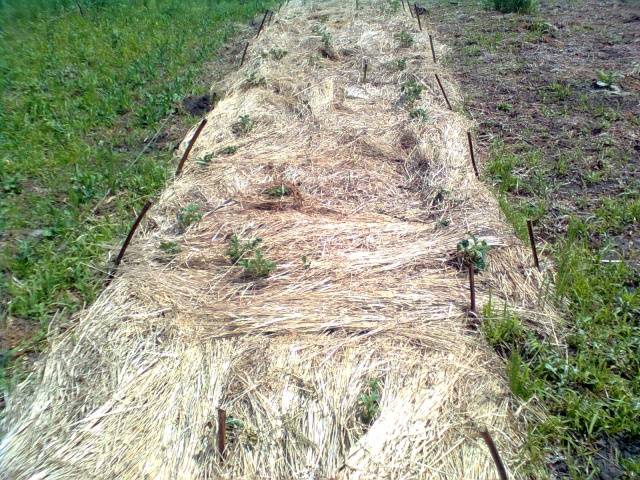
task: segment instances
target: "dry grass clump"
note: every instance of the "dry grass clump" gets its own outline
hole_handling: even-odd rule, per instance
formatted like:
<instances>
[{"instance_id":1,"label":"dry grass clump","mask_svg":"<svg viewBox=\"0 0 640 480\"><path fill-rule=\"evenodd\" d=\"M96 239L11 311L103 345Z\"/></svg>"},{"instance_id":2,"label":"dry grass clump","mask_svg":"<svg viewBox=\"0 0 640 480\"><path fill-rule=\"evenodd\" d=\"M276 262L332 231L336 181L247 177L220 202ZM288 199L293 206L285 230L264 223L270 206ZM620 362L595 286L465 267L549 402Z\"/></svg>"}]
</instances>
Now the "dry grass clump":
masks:
<instances>
[{"instance_id":1,"label":"dry grass clump","mask_svg":"<svg viewBox=\"0 0 640 480\"><path fill-rule=\"evenodd\" d=\"M522 439L516 401L510 396L500 360L467 324L468 289L466 275L452 264L458 242L470 233L489 244L487 269L477 275L478 301L504 299L542 335L553 335L553 312L538 295L542 277L531 265L530 255L504 224L494 197L475 178L468 160L465 139L468 121L445 108L432 76L427 33L419 33L408 17L380 12L376 3L363 4L357 17L346 3L291 1L260 37L260 50L287 54L254 54L226 83L227 94L212 113L191 157L209 160L187 163L184 174L168 187L149 215L146 228L132 246L119 276L73 326L52 333L52 349L29 379L9 397L1 464L7 478L496 478L494 465L477 432L486 428L492 433L514 477L519 477L518 449ZM226 462L216 455L217 408L225 408L231 421ZM408 102L402 84L419 84L420 95ZM363 57L369 58L368 83L359 83ZM190 205L197 205L198 215L180 222ZM412 43L399 44L395 32L411 34ZM421 122L410 116L413 107L427 112ZM447 85L453 102L460 98L452 84ZM405 69L392 68L400 56L405 59Z\"/></svg>"}]
</instances>

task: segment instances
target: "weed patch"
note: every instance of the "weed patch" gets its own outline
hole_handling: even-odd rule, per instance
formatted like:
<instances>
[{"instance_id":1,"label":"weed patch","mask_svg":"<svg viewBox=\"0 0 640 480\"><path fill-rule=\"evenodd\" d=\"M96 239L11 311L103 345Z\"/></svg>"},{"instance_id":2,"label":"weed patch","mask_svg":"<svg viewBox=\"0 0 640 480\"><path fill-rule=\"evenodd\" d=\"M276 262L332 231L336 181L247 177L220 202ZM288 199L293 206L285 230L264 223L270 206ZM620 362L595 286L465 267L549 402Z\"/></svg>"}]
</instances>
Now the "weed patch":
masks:
<instances>
[{"instance_id":1,"label":"weed patch","mask_svg":"<svg viewBox=\"0 0 640 480\"><path fill-rule=\"evenodd\" d=\"M370 426L376 419L379 413L382 386L380 381L376 379L369 380L365 390L360 396L358 401L359 409L358 415L361 422L365 425Z\"/></svg>"},{"instance_id":2,"label":"weed patch","mask_svg":"<svg viewBox=\"0 0 640 480\"><path fill-rule=\"evenodd\" d=\"M183 232L191 225L196 223L202 219L203 213L202 215L200 204L192 203L181 209L177 216L177 222L179 231Z\"/></svg>"}]
</instances>

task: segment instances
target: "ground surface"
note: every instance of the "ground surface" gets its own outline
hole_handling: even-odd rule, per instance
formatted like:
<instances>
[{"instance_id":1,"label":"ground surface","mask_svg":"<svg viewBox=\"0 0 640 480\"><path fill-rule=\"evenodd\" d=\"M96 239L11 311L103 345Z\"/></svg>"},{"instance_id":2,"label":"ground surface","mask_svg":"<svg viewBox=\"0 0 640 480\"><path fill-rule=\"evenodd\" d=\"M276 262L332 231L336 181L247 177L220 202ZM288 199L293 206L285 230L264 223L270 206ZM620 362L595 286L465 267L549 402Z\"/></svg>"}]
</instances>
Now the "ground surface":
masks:
<instances>
[{"instance_id":1,"label":"ground surface","mask_svg":"<svg viewBox=\"0 0 640 480\"><path fill-rule=\"evenodd\" d=\"M540 399L552 413L550 420L531 428L532 451L544 456L555 476L569 475L575 478L635 478L639 474L640 429L636 420L640 414L639 362L640 276L640 6L638 2L590 1L542 2L537 12L528 15L501 14L472 2L441 2L428 13L442 41L452 48L446 60L464 90L467 113L477 121L484 178L493 184L502 199L503 209L522 238L526 238L526 218L533 219L550 261L556 261L558 300L563 305L569 325L568 351L563 353L546 342L521 332L494 341L512 361L515 353L525 361L520 370L532 387L522 394Z\"/></svg>"}]
</instances>

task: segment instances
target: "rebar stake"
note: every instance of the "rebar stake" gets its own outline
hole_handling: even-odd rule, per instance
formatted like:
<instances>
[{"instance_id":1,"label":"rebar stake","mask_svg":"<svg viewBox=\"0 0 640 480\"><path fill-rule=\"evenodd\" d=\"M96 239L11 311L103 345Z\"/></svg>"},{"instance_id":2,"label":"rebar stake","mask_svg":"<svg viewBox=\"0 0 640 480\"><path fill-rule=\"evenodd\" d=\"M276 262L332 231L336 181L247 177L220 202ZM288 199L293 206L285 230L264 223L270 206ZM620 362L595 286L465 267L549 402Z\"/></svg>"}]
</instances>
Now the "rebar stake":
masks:
<instances>
[{"instance_id":1,"label":"rebar stake","mask_svg":"<svg viewBox=\"0 0 640 480\"><path fill-rule=\"evenodd\" d=\"M507 472L498 452L497 448L493 440L488 431L481 431L480 434L484 440L490 452L497 469L500 480L508 480Z\"/></svg>"},{"instance_id":2,"label":"rebar stake","mask_svg":"<svg viewBox=\"0 0 640 480\"><path fill-rule=\"evenodd\" d=\"M368 66L368 59L364 59L363 66L363 83L366 83Z\"/></svg>"},{"instance_id":3,"label":"rebar stake","mask_svg":"<svg viewBox=\"0 0 640 480\"><path fill-rule=\"evenodd\" d=\"M240 66L242 66L245 60L245 59L249 44L249 42L247 42L243 51L242 57L241 59Z\"/></svg>"},{"instance_id":4,"label":"rebar stake","mask_svg":"<svg viewBox=\"0 0 640 480\"><path fill-rule=\"evenodd\" d=\"M266 10L264 14L263 18L258 30L257 35L256 33L256 38L258 38L263 28L266 18L269 13L269 10Z\"/></svg>"},{"instance_id":5,"label":"rebar stake","mask_svg":"<svg viewBox=\"0 0 640 480\"><path fill-rule=\"evenodd\" d=\"M422 31L421 21L420 18L420 13L419 15L417 4L414 4L414 8L415 12L419 27L419 30Z\"/></svg>"},{"instance_id":6,"label":"rebar stake","mask_svg":"<svg viewBox=\"0 0 640 480\"><path fill-rule=\"evenodd\" d=\"M467 134L470 156L472 164L475 174L478 179L480 178L475 159L471 132L468 131Z\"/></svg>"},{"instance_id":7,"label":"rebar stake","mask_svg":"<svg viewBox=\"0 0 640 480\"><path fill-rule=\"evenodd\" d=\"M449 109L449 110L453 110L445 91L440 79L437 73L436 72L435 76L438 84L440 88L446 103Z\"/></svg>"},{"instance_id":8,"label":"rebar stake","mask_svg":"<svg viewBox=\"0 0 640 480\"><path fill-rule=\"evenodd\" d=\"M189 142L189 143L178 165L175 175L176 177L179 176L190 153L192 149L195 142L199 136L207 122L207 118L203 118Z\"/></svg>"},{"instance_id":9,"label":"rebar stake","mask_svg":"<svg viewBox=\"0 0 640 480\"><path fill-rule=\"evenodd\" d=\"M532 220L527 220L527 225L529 238L532 251L534 260L534 264L536 268L540 271L540 268L538 255L534 236Z\"/></svg>"},{"instance_id":10,"label":"rebar stake","mask_svg":"<svg viewBox=\"0 0 640 480\"><path fill-rule=\"evenodd\" d=\"M433 61L434 63L438 63L437 62L436 56L434 48L433 38L431 34L429 34L429 38L432 55Z\"/></svg>"},{"instance_id":11,"label":"rebar stake","mask_svg":"<svg viewBox=\"0 0 640 480\"><path fill-rule=\"evenodd\" d=\"M226 411L219 408L218 411L218 429L217 436L218 450L220 457L220 461L224 463L226 452Z\"/></svg>"},{"instance_id":12,"label":"rebar stake","mask_svg":"<svg viewBox=\"0 0 640 480\"><path fill-rule=\"evenodd\" d=\"M136 219L133 224L114 262L114 267L109 274L107 280L106 285L109 285L114 277L120 264L131 241L142 220L152 204L152 201L147 201L142 208Z\"/></svg>"},{"instance_id":13,"label":"rebar stake","mask_svg":"<svg viewBox=\"0 0 640 480\"><path fill-rule=\"evenodd\" d=\"M475 288L474 267L471 262L468 262L469 279L470 297L470 312L475 316L477 315L476 308L476 297Z\"/></svg>"}]
</instances>

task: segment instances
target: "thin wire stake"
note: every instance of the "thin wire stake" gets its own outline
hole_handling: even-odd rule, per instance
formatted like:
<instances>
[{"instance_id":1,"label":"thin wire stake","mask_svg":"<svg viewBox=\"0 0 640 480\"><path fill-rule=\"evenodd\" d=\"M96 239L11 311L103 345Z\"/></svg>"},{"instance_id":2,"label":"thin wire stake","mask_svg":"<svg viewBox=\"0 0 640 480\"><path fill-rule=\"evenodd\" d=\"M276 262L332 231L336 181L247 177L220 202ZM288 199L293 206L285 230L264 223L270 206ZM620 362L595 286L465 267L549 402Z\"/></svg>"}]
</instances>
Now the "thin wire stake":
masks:
<instances>
[{"instance_id":1,"label":"thin wire stake","mask_svg":"<svg viewBox=\"0 0 640 480\"><path fill-rule=\"evenodd\" d=\"M404 0L401 0L401 2L403 10L403 11L407 12L406 11Z\"/></svg>"},{"instance_id":2,"label":"thin wire stake","mask_svg":"<svg viewBox=\"0 0 640 480\"><path fill-rule=\"evenodd\" d=\"M218 429L217 436L218 450L220 457L221 462L223 462L225 458L226 452L226 411L219 408L218 411Z\"/></svg>"},{"instance_id":3,"label":"thin wire stake","mask_svg":"<svg viewBox=\"0 0 640 480\"><path fill-rule=\"evenodd\" d=\"M471 131L470 133L468 130L467 135L469 148L470 156L472 164L475 174L478 179L480 178L475 159L474 151L473 147Z\"/></svg>"},{"instance_id":4,"label":"thin wire stake","mask_svg":"<svg viewBox=\"0 0 640 480\"><path fill-rule=\"evenodd\" d=\"M256 33L256 38L258 38L263 28L266 18L269 13L269 10L266 10L264 14L263 18L258 30L257 35Z\"/></svg>"},{"instance_id":5,"label":"thin wire stake","mask_svg":"<svg viewBox=\"0 0 640 480\"><path fill-rule=\"evenodd\" d=\"M363 72L363 83L366 83L368 66L368 59L364 59Z\"/></svg>"},{"instance_id":6,"label":"thin wire stake","mask_svg":"<svg viewBox=\"0 0 640 480\"><path fill-rule=\"evenodd\" d=\"M434 63L438 63L437 62L436 56L434 48L433 38L431 34L429 34L429 38L432 55L433 61Z\"/></svg>"},{"instance_id":7,"label":"thin wire stake","mask_svg":"<svg viewBox=\"0 0 640 480\"><path fill-rule=\"evenodd\" d=\"M419 15L417 4L414 4L414 6L415 12L419 27L419 30L422 31L421 21L420 18L420 13Z\"/></svg>"},{"instance_id":8,"label":"thin wire stake","mask_svg":"<svg viewBox=\"0 0 640 480\"><path fill-rule=\"evenodd\" d=\"M436 72L435 76L438 84L440 88L449 110L453 110L445 91L440 79L437 73Z\"/></svg>"},{"instance_id":9,"label":"thin wire stake","mask_svg":"<svg viewBox=\"0 0 640 480\"><path fill-rule=\"evenodd\" d=\"M247 42L243 51L242 57L241 59L240 66L242 66L245 60L245 59L249 44L249 42Z\"/></svg>"},{"instance_id":10,"label":"thin wire stake","mask_svg":"<svg viewBox=\"0 0 640 480\"><path fill-rule=\"evenodd\" d=\"M507 472L498 452L497 448L493 440L488 431L481 431L480 434L484 440L490 452L497 469L500 480L508 480Z\"/></svg>"},{"instance_id":11,"label":"thin wire stake","mask_svg":"<svg viewBox=\"0 0 640 480\"><path fill-rule=\"evenodd\" d=\"M187 147L178 165L175 175L176 177L179 176L190 153L196 141L203 129L207 122L207 118L203 118L198 126Z\"/></svg>"},{"instance_id":12,"label":"thin wire stake","mask_svg":"<svg viewBox=\"0 0 640 480\"><path fill-rule=\"evenodd\" d=\"M406 0L407 4L407 7L411 17L411 18L415 17L413 15L413 13L412 9L409 3L409 0Z\"/></svg>"},{"instance_id":13,"label":"thin wire stake","mask_svg":"<svg viewBox=\"0 0 640 480\"><path fill-rule=\"evenodd\" d=\"M476 298L475 289L474 266L470 261L468 264L469 277L470 299L470 312L475 315L476 313Z\"/></svg>"},{"instance_id":14,"label":"thin wire stake","mask_svg":"<svg viewBox=\"0 0 640 480\"><path fill-rule=\"evenodd\" d=\"M109 285L112 279L113 279L118 268L133 237L142 220L152 204L152 201L147 201L142 208L136 219L133 224L114 262L114 267L109 274L106 284Z\"/></svg>"},{"instance_id":15,"label":"thin wire stake","mask_svg":"<svg viewBox=\"0 0 640 480\"><path fill-rule=\"evenodd\" d=\"M532 251L534 259L534 264L536 268L540 271L540 268L538 255L535 241L533 229L533 225L531 220L527 220L527 225L529 238Z\"/></svg>"}]
</instances>

